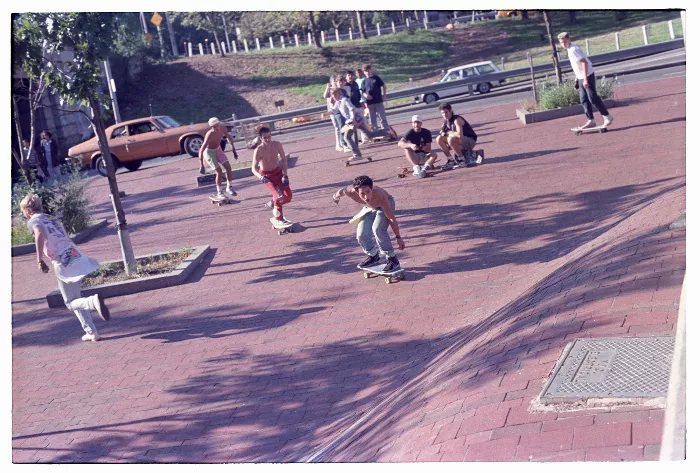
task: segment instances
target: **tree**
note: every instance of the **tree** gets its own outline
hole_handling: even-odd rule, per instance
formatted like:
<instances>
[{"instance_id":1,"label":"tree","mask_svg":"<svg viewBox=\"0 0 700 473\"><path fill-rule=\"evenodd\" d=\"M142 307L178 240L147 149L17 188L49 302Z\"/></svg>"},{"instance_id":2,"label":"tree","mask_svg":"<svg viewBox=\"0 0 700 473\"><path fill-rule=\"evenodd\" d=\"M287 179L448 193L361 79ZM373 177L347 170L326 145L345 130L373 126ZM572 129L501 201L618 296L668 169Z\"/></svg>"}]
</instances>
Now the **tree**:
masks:
<instances>
[{"instance_id":1,"label":"tree","mask_svg":"<svg viewBox=\"0 0 700 473\"><path fill-rule=\"evenodd\" d=\"M568 20L570 24L575 24L576 22L576 12L573 10L569 10L568 13Z\"/></svg>"},{"instance_id":2,"label":"tree","mask_svg":"<svg viewBox=\"0 0 700 473\"><path fill-rule=\"evenodd\" d=\"M365 27L365 25L363 17L363 12L361 11L356 11L357 16L357 20L360 31L361 38L364 39L368 39Z\"/></svg>"},{"instance_id":3,"label":"tree","mask_svg":"<svg viewBox=\"0 0 700 473\"><path fill-rule=\"evenodd\" d=\"M91 13L31 13L21 14L16 25L18 38L27 38L28 45L20 45L15 54L17 62L31 80L36 78L37 71L44 71L46 83L51 90L60 97L61 105L65 102L87 106L91 112L90 117L81 110L66 110L85 114L90 121L98 141L100 152L107 169L110 194L117 219L117 228L126 274L135 272L136 265L125 216L121 203L115 173L115 167L107 141L100 103L104 96L99 92L103 77L101 66L114 46L115 32L117 28L115 17L110 13ZM61 60L62 52L73 56L68 60Z\"/></svg>"},{"instance_id":4,"label":"tree","mask_svg":"<svg viewBox=\"0 0 700 473\"><path fill-rule=\"evenodd\" d=\"M529 19L529 15L527 10L521 10L521 19L523 20L527 20Z\"/></svg>"},{"instance_id":5,"label":"tree","mask_svg":"<svg viewBox=\"0 0 700 473\"><path fill-rule=\"evenodd\" d=\"M190 25L195 27L199 30L203 30L213 35L216 46L219 52L220 56L224 57L225 55L218 37L220 19L218 12L179 12L173 14L174 17L180 19L183 25Z\"/></svg>"},{"instance_id":6,"label":"tree","mask_svg":"<svg viewBox=\"0 0 700 473\"><path fill-rule=\"evenodd\" d=\"M316 23L314 17L314 13L311 11L309 11L308 14L309 29L311 34L314 41L314 45L317 49L322 47L320 39L318 30L316 27Z\"/></svg>"},{"instance_id":7,"label":"tree","mask_svg":"<svg viewBox=\"0 0 700 473\"><path fill-rule=\"evenodd\" d=\"M553 62L558 85L562 83L561 71L557 53L556 45L555 45L552 33L551 21L549 13L547 10L542 10L543 18L546 27L547 35L552 52Z\"/></svg>"}]
</instances>

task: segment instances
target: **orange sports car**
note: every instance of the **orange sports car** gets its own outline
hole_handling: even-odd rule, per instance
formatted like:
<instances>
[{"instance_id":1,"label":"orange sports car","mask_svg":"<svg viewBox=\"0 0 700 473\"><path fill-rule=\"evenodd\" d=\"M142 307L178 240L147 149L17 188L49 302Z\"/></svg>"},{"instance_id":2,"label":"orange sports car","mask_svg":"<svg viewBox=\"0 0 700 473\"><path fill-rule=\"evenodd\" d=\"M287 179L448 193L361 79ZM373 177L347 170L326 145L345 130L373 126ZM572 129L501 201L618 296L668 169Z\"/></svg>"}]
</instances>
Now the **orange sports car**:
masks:
<instances>
[{"instance_id":1,"label":"orange sports car","mask_svg":"<svg viewBox=\"0 0 700 473\"><path fill-rule=\"evenodd\" d=\"M156 116L120 122L105 129L110 150L116 167L122 166L131 171L136 171L144 160L173 155L187 153L194 157L197 156L205 135L210 128L207 123L200 123L188 125L182 125L169 116ZM107 176L106 166L98 146L97 137L92 138L69 149L68 154L71 158L83 165L95 168L102 175Z\"/></svg>"}]
</instances>

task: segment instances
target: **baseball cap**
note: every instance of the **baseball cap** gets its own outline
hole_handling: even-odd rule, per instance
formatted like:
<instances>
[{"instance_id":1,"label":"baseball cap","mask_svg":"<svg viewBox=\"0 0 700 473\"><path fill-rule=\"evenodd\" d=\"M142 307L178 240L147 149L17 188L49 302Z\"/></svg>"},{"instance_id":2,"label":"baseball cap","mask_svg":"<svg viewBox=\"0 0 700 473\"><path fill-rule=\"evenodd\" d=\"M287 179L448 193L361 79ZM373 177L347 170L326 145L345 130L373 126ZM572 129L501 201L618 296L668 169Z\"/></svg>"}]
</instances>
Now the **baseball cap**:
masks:
<instances>
[{"instance_id":1,"label":"baseball cap","mask_svg":"<svg viewBox=\"0 0 700 473\"><path fill-rule=\"evenodd\" d=\"M208 120L208 125L210 126L214 126L220 123L220 121L218 118L214 117L213 117Z\"/></svg>"},{"instance_id":2,"label":"baseball cap","mask_svg":"<svg viewBox=\"0 0 700 473\"><path fill-rule=\"evenodd\" d=\"M413 115L411 121L412 122L417 122L415 121L422 122L422 120L419 115Z\"/></svg>"}]
</instances>

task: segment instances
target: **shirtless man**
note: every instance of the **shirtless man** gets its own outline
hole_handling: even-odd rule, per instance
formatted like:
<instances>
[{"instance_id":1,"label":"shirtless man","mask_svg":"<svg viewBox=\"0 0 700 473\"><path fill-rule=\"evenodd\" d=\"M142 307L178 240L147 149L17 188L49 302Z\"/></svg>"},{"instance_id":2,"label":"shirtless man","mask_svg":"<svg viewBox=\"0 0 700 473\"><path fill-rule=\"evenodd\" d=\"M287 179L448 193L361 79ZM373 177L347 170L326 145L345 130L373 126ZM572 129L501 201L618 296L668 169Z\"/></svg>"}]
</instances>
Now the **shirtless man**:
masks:
<instances>
[{"instance_id":1,"label":"shirtless man","mask_svg":"<svg viewBox=\"0 0 700 473\"><path fill-rule=\"evenodd\" d=\"M289 181L287 173L288 168L287 157L284 151L281 143L272 140L271 130L267 127L261 127L258 132L260 143L256 148L254 152L251 169L253 173L272 193L272 212L274 218L283 223L292 223L283 217L282 205L290 202L292 198L292 192L289 186ZM277 188L282 190L282 196L278 196ZM277 164L279 159L283 162L281 167Z\"/></svg>"},{"instance_id":2,"label":"shirtless man","mask_svg":"<svg viewBox=\"0 0 700 473\"><path fill-rule=\"evenodd\" d=\"M225 168L227 175L227 181L226 192L233 196L237 195L232 186L232 172L230 163L221 149L221 142L224 137L229 141L233 150L234 158L238 159L233 140L228 132L227 128L221 124L218 118L212 117L208 122L210 129L206 134L202 145L199 151L200 173L204 175L204 160L205 156L210 167L215 170L216 174L215 180L217 191L217 197L221 198L225 197L221 190L221 185L222 175L221 168Z\"/></svg>"},{"instance_id":3,"label":"shirtless man","mask_svg":"<svg viewBox=\"0 0 700 473\"><path fill-rule=\"evenodd\" d=\"M406 247L400 234L398 222L394 213L395 205L393 197L386 191L378 187L373 187L373 181L367 176L359 176L353 180L352 185L339 189L333 196L333 201L337 204L342 196L346 196L365 206L364 214L358 222L357 239L367 257L364 261L359 264L357 268L365 268L380 264L380 253L386 257L386 264L382 272L392 272L400 269L400 263L394 252L388 230L389 224L395 235L399 249L402 250Z\"/></svg>"},{"instance_id":4,"label":"shirtless man","mask_svg":"<svg viewBox=\"0 0 700 473\"><path fill-rule=\"evenodd\" d=\"M476 145L477 136L469 123L462 116L454 114L450 103L442 103L439 108L444 121L442 128L439 135L436 139L438 145L448 159L447 164L443 165L443 169L463 167L472 167L477 165L477 161L472 151ZM455 151L455 161L452 160L451 151Z\"/></svg>"},{"instance_id":5,"label":"shirtless man","mask_svg":"<svg viewBox=\"0 0 700 473\"><path fill-rule=\"evenodd\" d=\"M432 136L430 131L422 127L422 118L418 115L412 116L412 127L401 139L397 145L404 150L405 156L412 166L414 170L413 175L417 177L422 178L426 176L427 171L431 168L437 157L436 153L431 150ZM421 161L423 164L421 168Z\"/></svg>"}]
</instances>

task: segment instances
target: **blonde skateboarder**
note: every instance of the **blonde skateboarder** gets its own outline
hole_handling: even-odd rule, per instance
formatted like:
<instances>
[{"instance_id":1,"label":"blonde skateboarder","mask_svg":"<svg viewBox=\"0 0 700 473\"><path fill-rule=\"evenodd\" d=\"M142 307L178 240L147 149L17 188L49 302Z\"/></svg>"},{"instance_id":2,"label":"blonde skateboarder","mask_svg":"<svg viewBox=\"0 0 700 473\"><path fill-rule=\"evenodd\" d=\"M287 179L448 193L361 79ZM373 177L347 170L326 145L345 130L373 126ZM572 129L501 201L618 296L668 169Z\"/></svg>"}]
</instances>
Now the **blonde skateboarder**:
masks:
<instances>
[{"instance_id":1,"label":"blonde skateboarder","mask_svg":"<svg viewBox=\"0 0 700 473\"><path fill-rule=\"evenodd\" d=\"M232 146L235 160L237 157L237 153L235 149L234 143L226 127L222 125L218 118L212 117L208 122L210 129L206 134L202 145L199 151L200 173L204 175L204 159L206 158L208 164L216 173L215 179L217 192L216 197L222 199L226 198L221 189L222 179L222 168L226 171L227 177L227 181L226 192L233 196L237 195L232 186L232 172L230 164L224 153L221 149L221 142L222 138L226 138Z\"/></svg>"}]
</instances>

